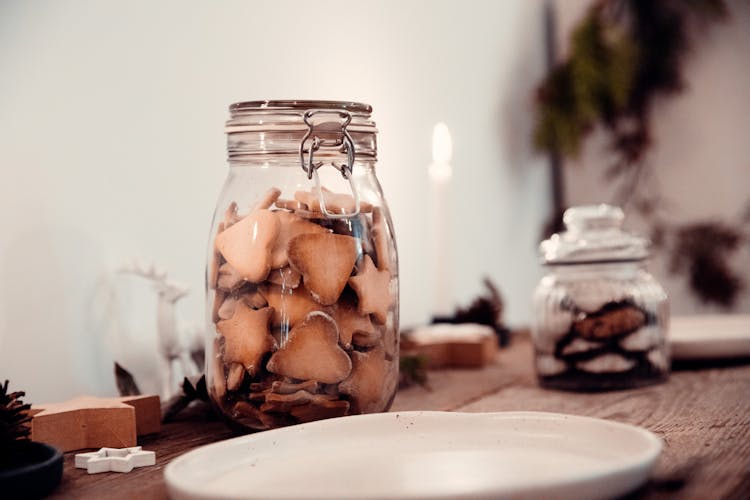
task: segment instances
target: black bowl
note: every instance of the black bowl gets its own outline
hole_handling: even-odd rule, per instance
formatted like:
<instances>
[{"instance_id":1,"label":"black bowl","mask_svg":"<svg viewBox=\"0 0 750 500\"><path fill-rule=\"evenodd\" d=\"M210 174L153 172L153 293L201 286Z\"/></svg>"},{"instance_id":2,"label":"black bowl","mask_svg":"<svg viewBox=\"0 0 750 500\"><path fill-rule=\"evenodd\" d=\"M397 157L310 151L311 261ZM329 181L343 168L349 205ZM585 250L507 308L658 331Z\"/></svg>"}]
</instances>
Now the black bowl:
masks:
<instances>
[{"instance_id":1,"label":"black bowl","mask_svg":"<svg viewBox=\"0 0 750 500\"><path fill-rule=\"evenodd\" d=\"M11 451L11 457L18 457L14 464L9 467L0 467L0 495L6 498L38 498L48 495L61 481L63 469L63 456L61 452L52 446L39 442L27 441L17 443Z\"/></svg>"}]
</instances>

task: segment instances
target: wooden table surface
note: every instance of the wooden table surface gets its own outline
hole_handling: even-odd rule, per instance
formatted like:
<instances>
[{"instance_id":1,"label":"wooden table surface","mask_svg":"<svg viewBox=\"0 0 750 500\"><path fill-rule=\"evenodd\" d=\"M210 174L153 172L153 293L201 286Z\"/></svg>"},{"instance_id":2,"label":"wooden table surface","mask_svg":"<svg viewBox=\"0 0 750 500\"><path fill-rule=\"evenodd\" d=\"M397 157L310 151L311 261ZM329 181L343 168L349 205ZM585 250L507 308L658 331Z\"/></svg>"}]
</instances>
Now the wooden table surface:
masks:
<instances>
[{"instance_id":1,"label":"wooden table surface","mask_svg":"<svg viewBox=\"0 0 750 500\"><path fill-rule=\"evenodd\" d=\"M479 412L514 410L546 411L599 417L643 426L662 438L665 446L651 481L628 498L750 499L750 361L738 362L719 367L695 366L674 370L668 383L640 389L602 393L574 393L545 390L537 386L532 370L532 349L526 336L518 336L510 347L502 351L496 364L482 370L446 370L429 372L430 390L417 386L400 391L391 410L437 410ZM188 412L179 421L164 425L160 435L142 438L139 444L157 453L157 465L135 470L128 474L108 473L89 476L84 470L73 468L74 453L66 453L63 479L53 498L166 498L163 470L170 460L195 447L230 437L231 433L218 421L206 421Z\"/></svg>"}]
</instances>

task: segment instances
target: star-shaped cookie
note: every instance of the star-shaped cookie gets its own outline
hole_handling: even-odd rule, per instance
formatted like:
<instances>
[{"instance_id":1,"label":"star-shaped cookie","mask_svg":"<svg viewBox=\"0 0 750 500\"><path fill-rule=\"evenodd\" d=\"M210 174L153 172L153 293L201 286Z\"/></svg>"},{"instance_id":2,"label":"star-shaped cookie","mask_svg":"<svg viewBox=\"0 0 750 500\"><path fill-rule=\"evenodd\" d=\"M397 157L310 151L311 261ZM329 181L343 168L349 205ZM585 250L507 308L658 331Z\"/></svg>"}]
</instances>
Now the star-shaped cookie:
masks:
<instances>
[{"instance_id":1,"label":"star-shaped cookie","mask_svg":"<svg viewBox=\"0 0 750 500\"><path fill-rule=\"evenodd\" d=\"M270 307L257 310L253 310L242 301L238 301L233 315L230 319L219 321L216 328L225 338L224 362L229 363L240 363L252 376L258 371L263 355L276 349L276 341L270 334L268 326L274 309Z\"/></svg>"},{"instance_id":2,"label":"star-shaped cookie","mask_svg":"<svg viewBox=\"0 0 750 500\"><path fill-rule=\"evenodd\" d=\"M393 303L394 299L390 291L390 273L386 270L378 270L369 255L365 255L363 263L360 270L357 275L349 279L348 283L357 294L359 303L359 309L360 314L372 314L377 323L382 324L386 322L388 310Z\"/></svg>"},{"instance_id":3,"label":"star-shaped cookie","mask_svg":"<svg viewBox=\"0 0 750 500\"><path fill-rule=\"evenodd\" d=\"M346 348L350 347L353 339L358 337L366 339L375 339L379 338L378 332L372 323L369 314L360 314L355 305L346 300L341 300L336 305L332 307L332 316L336 322L339 328L340 337L339 338L340 344ZM356 341L353 343L360 345ZM375 345L369 343L365 345Z\"/></svg>"}]
</instances>

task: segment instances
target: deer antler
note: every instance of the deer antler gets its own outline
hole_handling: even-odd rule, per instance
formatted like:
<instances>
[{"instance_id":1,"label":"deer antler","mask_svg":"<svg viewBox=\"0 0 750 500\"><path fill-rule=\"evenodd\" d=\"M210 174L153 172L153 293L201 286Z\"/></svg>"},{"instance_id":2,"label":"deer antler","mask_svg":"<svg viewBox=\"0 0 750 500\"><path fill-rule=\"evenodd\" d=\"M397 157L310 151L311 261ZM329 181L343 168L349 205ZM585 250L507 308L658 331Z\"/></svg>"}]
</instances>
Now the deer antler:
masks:
<instances>
[{"instance_id":1,"label":"deer antler","mask_svg":"<svg viewBox=\"0 0 750 500\"><path fill-rule=\"evenodd\" d=\"M132 261L122 266L117 270L120 272L137 275L160 283L166 282L167 272L160 270L152 263L147 266L142 263L139 259L133 259Z\"/></svg>"},{"instance_id":2,"label":"deer antler","mask_svg":"<svg viewBox=\"0 0 750 500\"><path fill-rule=\"evenodd\" d=\"M167 280L167 272L159 269L152 263L147 266L137 259L133 259L130 263L124 265L119 268L119 272L127 273L143 277L153 282L160 295L167 297L172 302L177 301L188 293L188 288L176 283Z\"/></svg>"}]
</instances>

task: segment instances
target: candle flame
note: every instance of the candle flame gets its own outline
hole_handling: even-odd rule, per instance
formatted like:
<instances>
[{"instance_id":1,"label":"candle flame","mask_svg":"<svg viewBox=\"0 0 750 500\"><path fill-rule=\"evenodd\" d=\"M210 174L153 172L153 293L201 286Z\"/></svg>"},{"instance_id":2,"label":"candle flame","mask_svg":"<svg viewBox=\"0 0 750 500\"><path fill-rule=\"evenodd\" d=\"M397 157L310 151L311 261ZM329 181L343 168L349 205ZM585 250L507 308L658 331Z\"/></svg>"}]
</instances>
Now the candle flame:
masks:
<instances>
[{"instance_id":1,"label":"candle flame","mask_svg":"<svg viewBox=\"0 0 750 500\"><path fill-rule=\"evenodd\" d=\"M433 162L437 164L446 164L450 163L452 156L452 142L450 132L446 124L441 121L434 126L432 142L432 150Z\"/></svg>"}]
</instances>

